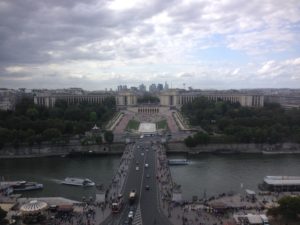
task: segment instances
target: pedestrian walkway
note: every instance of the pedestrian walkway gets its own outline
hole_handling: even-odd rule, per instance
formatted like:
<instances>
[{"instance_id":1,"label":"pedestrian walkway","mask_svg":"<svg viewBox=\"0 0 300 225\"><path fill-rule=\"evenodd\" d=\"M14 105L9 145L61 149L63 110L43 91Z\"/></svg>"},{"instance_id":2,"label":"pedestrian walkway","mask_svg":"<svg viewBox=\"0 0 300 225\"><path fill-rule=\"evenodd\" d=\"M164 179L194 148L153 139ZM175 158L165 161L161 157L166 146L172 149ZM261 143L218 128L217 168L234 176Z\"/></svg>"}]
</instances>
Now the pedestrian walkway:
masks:
<instances>
[{"instance_id":1,"label":"pedestrian walkway","mask_svg":"<svg viewBox=\"0 0 300 225\"><path fill-rule=\"evenodd\" d=\"M124 185L126 182L127 177L128 173L128 169L130 165L130 163L133 157L133 145L128 145L124 151L124 152L120 160L119 166L113 178L111 183L107 188L105 192L105 203L100 206L98 210L96 210L96 219L98 225L108 219L111 214L111 206L113 201L121 194L123 194Z\"/></svg>"},{"instance_id":2,"label":"pedestrian walkway","mask_svg":"<svg viewBox=\"0 0 300 225\"><path fill-rule=\"evenodd\" d=\"M167 118L168 127L169 127L171 133L175 133L179 131L178 127L173 117L172 112L174 111L171 111L166 114Z\"/></svg>"},{"instance_id":3,"label":"pedestrian walkway","mask_svg":"<svg viewBox=\"0 0 300 225\"><path fill-rule=\"evenodd\" d=\"M122 118L120 122L115 126L114 133L117 134L123 134L125 129L126 129L127 123L128 125L129 120L131 120L134 114L131 112L126 112L126 113Z\"/></svg>"},{"instance_id":4,"label":"pedestrian walkway","mask_svg":"<svg viewBox=\"0 0 300 225\"><path fill-rule=\"evenodd\" d=\"M140 225L144 224L142 222L141 212L140 205L137 206L139 207L137 207L133 222L132 221L132 225Z\"/></svg>"}]
</instances>

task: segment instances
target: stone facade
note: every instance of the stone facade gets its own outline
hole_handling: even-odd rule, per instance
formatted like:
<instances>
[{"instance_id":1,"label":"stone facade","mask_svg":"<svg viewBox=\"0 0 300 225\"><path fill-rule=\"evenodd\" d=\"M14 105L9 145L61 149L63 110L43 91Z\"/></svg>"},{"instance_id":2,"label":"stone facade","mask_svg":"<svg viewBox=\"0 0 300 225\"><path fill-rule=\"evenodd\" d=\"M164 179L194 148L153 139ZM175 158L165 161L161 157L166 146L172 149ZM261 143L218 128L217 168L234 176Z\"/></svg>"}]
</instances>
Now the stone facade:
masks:
<instances>
[{"instance_id":1,"label":"stone facade","mask_svg":"<svg viewBox=\"0 0 300 225\"><path fill-rule=\"evenodd\" d=\"M202 92L184 91L174 90L170 90L164 92L160 94L160 103L162 106L166 106L179 108L183 105L190 102L194 101L197 98L202 96L206 97L210 100L217 101L222 100L222 101L239 102L242 106L253 107L263 107L264 103L264 96L258 95L246 95L238 93L234 93Z\"/></svg>"},{"instance_id":2,"label":"stone facade","mask_svg":"<svg viewBox=\"0 0 300 225\"><path fill-rule=\"evenodd\" d=\"M133 106L137 105L137 95L133 92L127 91L123 91L125 92L118 92L115 97L116 99L116 104L118 107L122 107Z\"/></svg>"},{"instance_id":3,"label":"stone facade","mask_svg":"<svg viewBox=\"0 0 300 225\"><path fill-rule=\"evenodd\" d=\"M40 94L34 97L34 102L35 104L49 108L54 107L55 104L57 100L64 100L69 104L79 103L83 102L94 103L102 103L105 99L109 97L113 97L113 95L109 93L105 93L99 94L88 94L84 95L66 94L48 94L46 93Z\"/></svg>"},{"instance_id":4,"label":"stone facade","mask_svg":"<svg viewBox=\"0 0 300 225\"><path fill-rule=\"evenodd\" d=\"M221 101L239 102L242 106L253 107L262 107L264 104L264 96L260 95L252 95L246 94L225 92L221 92L215 91L216 92L194 91L189 91L174 89L170 89L159 94L160 106L166 107L170 107L179 108L183 105L192 101L199 97L204 96L211 100L216 101L223 100ZM135 92L127 91L121 91L114 94L113 93L89 94L74 95L68 94L49 94L45 93L35 96L34 99L35 104L47 107L53 107L58 99L65 100L70 104L75 103L83 102L96 103L102 103L106 97L115 97L117 108L124 108L137 106L137 100L138 96ZM137 111L142 112L153 112L157 113L157 110L153 110L150 106L149 110L142 108Z\"/></svg>"}]
</instances>

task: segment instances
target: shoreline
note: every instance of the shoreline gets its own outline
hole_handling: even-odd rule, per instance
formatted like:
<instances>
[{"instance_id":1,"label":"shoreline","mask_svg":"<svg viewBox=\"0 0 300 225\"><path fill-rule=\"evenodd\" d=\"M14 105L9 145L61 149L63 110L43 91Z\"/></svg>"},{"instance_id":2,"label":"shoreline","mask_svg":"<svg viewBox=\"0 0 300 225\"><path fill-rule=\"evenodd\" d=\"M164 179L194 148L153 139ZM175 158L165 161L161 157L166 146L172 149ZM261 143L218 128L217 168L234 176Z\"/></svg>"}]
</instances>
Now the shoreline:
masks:
<instances>
[{"instance_id":1,"label":"shoreline","mask_svg":"<svg viewBox=\"0 0 300 225\"><path fill-rule=\"evenodd\" d=\"M235 154L252 154L275 155L283 155L300 154L300 144L294 143L282 143L274 145L264 144L255 144L251 143L247 144L215 144L199 145L193 148L187 148L183 142L170 142L166 144L166 152L169 154L184 153L189 155L208 154L232 155ZM4 152L4 154L0 154L0 159L36 158L47 157L65 157L69 158L76 157L90 157L110 155L121 155L126 147L126 143L115 143L110 145L97 145L81 146L77 145L53 146L43 146L39 148L34 147L32 148L25 147L16 149L10 147L0 151Z\"/></svg>"}]
</instances>

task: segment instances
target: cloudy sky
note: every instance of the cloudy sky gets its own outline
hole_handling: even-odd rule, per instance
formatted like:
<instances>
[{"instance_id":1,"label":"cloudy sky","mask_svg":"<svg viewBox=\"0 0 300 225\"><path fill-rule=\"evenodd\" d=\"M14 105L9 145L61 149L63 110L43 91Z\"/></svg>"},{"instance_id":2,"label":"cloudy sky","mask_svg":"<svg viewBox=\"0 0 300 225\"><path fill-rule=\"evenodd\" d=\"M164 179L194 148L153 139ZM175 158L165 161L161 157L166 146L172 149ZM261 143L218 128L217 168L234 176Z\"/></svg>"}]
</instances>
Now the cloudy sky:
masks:
<instances>
[{"instance_id":1,"label":"cloudy sky","mask_svg":"<svg viewBox=\"0 0 300 225\"><path fill-rule=\"evenodd\" d=\"M169 0L0 0L0 87L13 88L23 87L30 88L49 88L80 87L92 90L114 88L120 84L136 86L142 82L146 84L167 82L174 87L213 88L217 89L279 87L300 88L300 0L294 0Z\"/></svg>"}]
</instances>

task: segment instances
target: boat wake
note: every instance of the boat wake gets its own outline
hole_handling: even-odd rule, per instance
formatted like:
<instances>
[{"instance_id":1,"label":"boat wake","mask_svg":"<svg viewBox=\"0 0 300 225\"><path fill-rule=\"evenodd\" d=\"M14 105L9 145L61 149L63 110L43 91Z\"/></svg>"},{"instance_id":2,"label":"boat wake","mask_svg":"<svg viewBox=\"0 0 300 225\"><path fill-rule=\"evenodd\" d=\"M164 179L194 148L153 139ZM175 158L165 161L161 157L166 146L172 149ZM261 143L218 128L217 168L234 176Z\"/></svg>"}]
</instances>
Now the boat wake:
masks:
<instances>
[{"instance_id":1,"label":"boat wake","mask_svg":"<svg viewBox=\"0 0 300 225\"><path fill-rule=\"evenodd\" d=\"M55 183L61 184L63 181L63 180L51 178L47 180L54 182Z\"/></svg>"}]
</instances>

